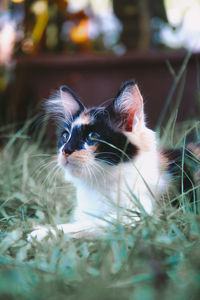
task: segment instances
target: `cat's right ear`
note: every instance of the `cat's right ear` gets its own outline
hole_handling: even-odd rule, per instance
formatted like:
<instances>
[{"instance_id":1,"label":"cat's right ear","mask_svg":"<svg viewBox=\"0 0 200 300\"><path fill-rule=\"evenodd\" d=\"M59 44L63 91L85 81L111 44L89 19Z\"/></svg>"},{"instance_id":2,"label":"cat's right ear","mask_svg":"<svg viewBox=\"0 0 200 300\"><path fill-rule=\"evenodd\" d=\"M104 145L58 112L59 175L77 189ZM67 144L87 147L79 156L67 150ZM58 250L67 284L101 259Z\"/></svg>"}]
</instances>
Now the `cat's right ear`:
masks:
<instances>
[{"instance_id":1,"label":"cat's right ear","mask_svg":"<svg viewBox=\"0 0 200 300\"><path fill-rule=\"evenodd\" d=\"M129 80L122 85L117 96L116 96L114 100L108 107L108 109L112 122L121 129L127 131L134 131L140 126L144 126L144 120L143 99L139 89L137 85L133 80Z\"/></svg>"},{"instance_id":2,"label":"cat's right ear","mask_svg":"<svg viewBox=\"0 0 200 300\"><path fill-rule=\"evenodd\" d=\"M84 110L84 106L77 96L73 93L71 89L70 89L66 86L61 86L60 89L60 97L63 105L64 111L66 118L68 118L79 113L80 112Z\"/></svg>"}]
</instances>

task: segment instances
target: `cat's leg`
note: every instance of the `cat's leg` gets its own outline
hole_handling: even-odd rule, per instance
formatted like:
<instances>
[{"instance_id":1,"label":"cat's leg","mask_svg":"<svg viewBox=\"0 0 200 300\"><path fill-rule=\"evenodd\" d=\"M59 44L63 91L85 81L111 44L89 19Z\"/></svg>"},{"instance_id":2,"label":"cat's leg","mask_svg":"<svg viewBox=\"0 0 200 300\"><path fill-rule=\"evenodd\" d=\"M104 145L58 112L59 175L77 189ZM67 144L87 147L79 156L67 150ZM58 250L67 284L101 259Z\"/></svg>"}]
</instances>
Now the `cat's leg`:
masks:
<instances>
[{"instance_id":1,"label":"cat's leg","mask_svg":"<svg viewBox=\"0 0 200 300\"><path fill-rule=\"evenodd\" d=\"M76 238L83 238L81 237L88 238L94 238L100 236L101 236L105 233L106 229L105 224L104 226L96 225L98 224L93 224L90 222L84 221L86 222L78 222L65 224L61 224L57 226L58 230L61 230L64 234L68 234L73 237Z\"/></svg>"},{"instance_id":2,"label":"cat's leg","mask_svg":"<svg viewBox=\"0 0 200 300\"><path fill-rule=\"evenodd\" d=\"M43 240L49 233L53 234L55 237L58 230L62 231L65 234L72 236L77 233L88 230L91 226L91 223L89 222L84 222L80 221L82 222L77 222L64 224L60 224L56 226L56 228L44 226L39 227L29 234L28 239L30 241L34 239L34 238L38 240L39 241Z\"/></svg>"},{"instance_id":3,"label":"cat's leg","mask_svg":"<svg viewBox=\"0 0 200 300\"><path fill-rule=\"evenodd\" d=\"M39 241L42 241L49 233L53 233L51 234L56 235L56 233L54 229L50 227L50 228L44 226L40 226L36 228L29 234L28 235L27 240L30 242L34 240L35 239Z\"/></svg>"},{"instance_id":4,"label":"cat's leg","mask_svg":"<svg viewBox=\"0 0 200 300\"><path fill-rule=\"evenodd\" d=\"M62 231L65 234L75 238L79 238L83 237L88 238L93 238L96 236L102 235L105 231L105 225L103 225L97 222L91 222L91 220L83 220L81 221L77 221L72 223L60 224L56 226L56 228L42 226L37 228L32 232L29 234L28 239L30 241L36 239L39 241L43 240L50 233L54 235L55 237L58 232L58 231Z\"/></svg>"},{"instance_id":5,"label":"cat's leg","mask_svg":"<svg viewBox=\"0 0 200 300\"><path fill-rule=\"evenodd\" d=\"M68 235L73 236L74 230L71 233L70 229L75 229L75 228L77 224L71 223L73 224L69 223L67 224L63 224L56 226L56 228L44 226L41 226L32 231L28 236L28 241L32 241L35 239L39 241L41 241L46 237L51 234L55 237L58 231L59 230L65 233L66 234L70 234Z\"/></svg>"}]
</instances>

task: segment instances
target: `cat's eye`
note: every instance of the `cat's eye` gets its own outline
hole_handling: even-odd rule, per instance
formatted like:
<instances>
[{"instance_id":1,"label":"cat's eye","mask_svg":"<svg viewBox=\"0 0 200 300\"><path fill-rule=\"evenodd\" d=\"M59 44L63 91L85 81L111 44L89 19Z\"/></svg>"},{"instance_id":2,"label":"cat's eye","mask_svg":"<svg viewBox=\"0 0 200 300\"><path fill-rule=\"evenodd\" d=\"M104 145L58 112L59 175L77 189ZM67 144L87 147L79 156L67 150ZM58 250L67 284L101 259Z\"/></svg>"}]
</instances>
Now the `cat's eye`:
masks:
<instances>
[{"instance_id":1,"label":"cat's eye","mask_svg":"<svg viewBox=\"0 0 200 300\"><path fill-rule=\"evenodd\" d=\"M63 130L62 137L62 138L65 143L69 140L70 136L70 134L69 130L65 130L64 132Z\"/></svg>"},{"instance_id":2,"label":"cat's eye","mask_svg":"<svg viewBox=\"0 0 200 300\"><path fill-rule=\"evenodd\" d=\"M96 142L97 140L98 138L99 140L100 135L98 133L94 132L91 132L88 134L87 141L92 142Z\"/></svg>"}]
</instances>

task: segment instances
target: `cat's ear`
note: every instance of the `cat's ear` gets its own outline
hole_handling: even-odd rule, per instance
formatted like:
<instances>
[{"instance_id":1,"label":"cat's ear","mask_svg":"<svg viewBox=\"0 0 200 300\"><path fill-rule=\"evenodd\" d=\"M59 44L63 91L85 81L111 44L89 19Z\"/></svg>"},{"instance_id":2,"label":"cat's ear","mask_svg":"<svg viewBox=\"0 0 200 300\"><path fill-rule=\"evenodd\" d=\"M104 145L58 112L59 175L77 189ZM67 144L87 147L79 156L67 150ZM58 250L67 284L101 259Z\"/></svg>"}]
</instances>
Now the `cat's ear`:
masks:
<instances>
[{"instance_id":1,"label":"cat's ear","mask_svg":"<svg viewBox=\"0 0 200 300\"><path fill-rule=\"evenodd\" d=\"M61 98L64 109L65 116L68 118L70 116L72 116L84 110L84 106L77 96L73 93L71 89L70 89L66 86L61 86L60 89L60 98Z\"/></svg>"},{"instance_id":2,"label":"cat's ear","mask_svg":"<svg viewBox=\"0 0 200 300\"><path fill-rule=\"evenodd\" d=\"M114 116L118 121L118 126L122 129L128 131L132 131L136 130L139 126L144 125L144 120L143 99L139 89L137 85L134 81L126 81L121 87L118 94L111 105Z\"/></svg>"}]
</instances>

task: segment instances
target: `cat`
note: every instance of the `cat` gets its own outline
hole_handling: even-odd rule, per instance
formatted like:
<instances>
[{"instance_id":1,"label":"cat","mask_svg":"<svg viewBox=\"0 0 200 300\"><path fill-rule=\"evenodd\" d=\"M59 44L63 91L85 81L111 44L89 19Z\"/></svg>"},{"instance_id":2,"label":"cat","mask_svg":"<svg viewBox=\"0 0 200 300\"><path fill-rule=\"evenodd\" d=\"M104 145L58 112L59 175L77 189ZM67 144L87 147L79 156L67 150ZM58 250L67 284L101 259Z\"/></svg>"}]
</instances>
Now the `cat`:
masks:
<instances>
[{"instance_id":1,"label":"cat","mask_svg":"<svg viewBox=\"0 0 200 300\"><path fill-rule=\"evenodd\" d=\"M112 224L119 221L127 225L130 221L129 215L135 213L135 219L139 218L140 213L151 215L157 211L157 204L160 200L169 190L171 180L167 160L158 147L157 134L146 126L145 119L143 99L137 84L132 79L122 84L117 95L112 102L105 106L87 108L67 85L61 87L57 97L47 101L46 107L51 116L56 118L61 128L58 143L58 163L63 172L65 180L71 182L77 189L77 202L73 216L73 221L67 224L61 224L56 227L72 237L91 236L103 233ZM30 237L42 240L50 231L55 234L54 228L40 227L33 231Z\"/></svg>"}]
</instances>

